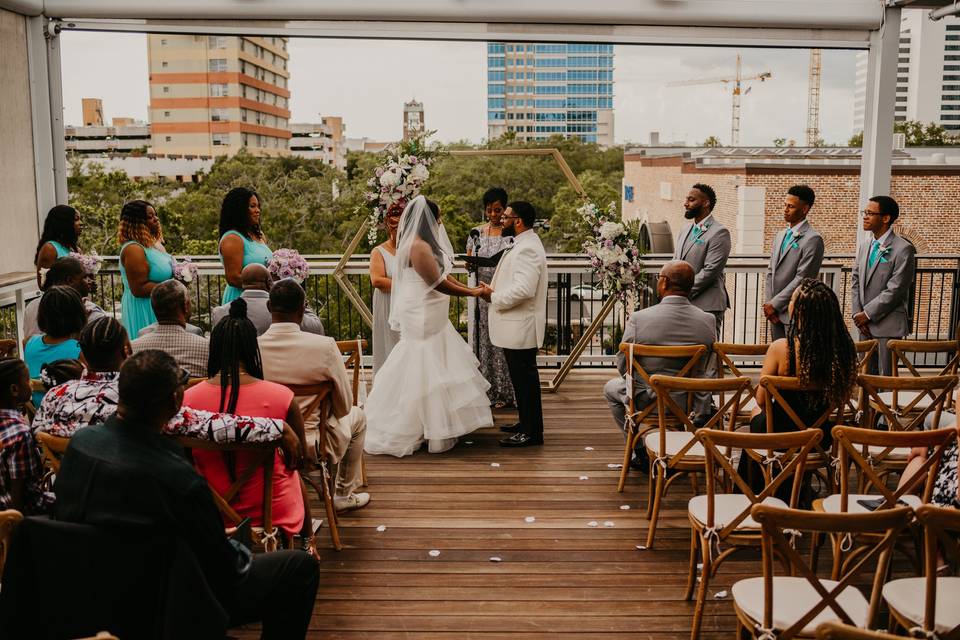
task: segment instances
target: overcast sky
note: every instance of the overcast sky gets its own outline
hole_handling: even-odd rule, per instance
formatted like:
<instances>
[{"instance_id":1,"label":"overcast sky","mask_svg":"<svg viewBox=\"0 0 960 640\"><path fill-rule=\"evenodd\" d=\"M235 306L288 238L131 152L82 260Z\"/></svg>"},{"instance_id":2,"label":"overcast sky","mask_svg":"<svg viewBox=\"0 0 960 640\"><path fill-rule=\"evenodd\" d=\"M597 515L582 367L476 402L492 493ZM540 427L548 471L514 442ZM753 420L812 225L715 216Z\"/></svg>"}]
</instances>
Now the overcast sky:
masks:
<instances>
[{"instance_id":1,"label":"overcast sky","mask_svg":"<svg viewBox=\"0 0 960 640\"><path fill-rule=\"evenodd\" d=\"M427 128L437 130L437 139L444 142L462 139L478 142L486 137L486 82L485 43L293 39L289 44L292 122L316 122L320 114L343 116L348 136L393 141L401 136L402 102L414 97L424 103ZM729 145L731 116L730 86L718 83L689 87L666 87L668 82L733 75L736 53L743 54L744 76L770 70L774 78L756 86L742 100L741 145L769 145L777 136L805 142L809 51L800 50L744 49L693 47L617 46L615 50L615 136L617 142L646 142L650 131L660 131L662 141L684 141L694 144L713 134ZM146 121L149 110L145 35L64 32L62 36L63 84L66 124L81 124L81 97L102 97L105 117L128 116ZM855 51L823 51L821 135L828 142L845 142L852 133Z\"/></svg>"}]
</instances>

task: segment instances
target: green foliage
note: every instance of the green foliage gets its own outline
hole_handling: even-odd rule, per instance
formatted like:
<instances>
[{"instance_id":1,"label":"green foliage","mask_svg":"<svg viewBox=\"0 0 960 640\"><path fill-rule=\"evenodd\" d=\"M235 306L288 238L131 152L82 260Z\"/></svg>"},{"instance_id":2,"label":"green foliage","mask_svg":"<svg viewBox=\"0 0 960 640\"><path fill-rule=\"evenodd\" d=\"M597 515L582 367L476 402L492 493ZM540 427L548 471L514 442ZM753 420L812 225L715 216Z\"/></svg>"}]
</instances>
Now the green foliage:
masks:
<instances>
[{"instance_id":1,"label":"green foliage","mask_svg":"<svg viewBox=\"0 0 960 640\"><path fill-rule=\"evenodd\" d=\"M715 135L711 135L704 140L701 146L706 147L721 147L723 146L719 138Z\"/></svg>"},{"instance_id":2,"label":"green foliage","mask_svg":"<svg viewBox=\"0 0 960 640\"><path fill-rule=\"evenodd\" d=\"M960 145L960 138L953 136L943 127L932 122L925 125L917 121L894 122L894 133L904 133L906 146L947 146ZM847 147L863 147L863 132L857 132L848 140Z\"/></svg>"}]
</instances>

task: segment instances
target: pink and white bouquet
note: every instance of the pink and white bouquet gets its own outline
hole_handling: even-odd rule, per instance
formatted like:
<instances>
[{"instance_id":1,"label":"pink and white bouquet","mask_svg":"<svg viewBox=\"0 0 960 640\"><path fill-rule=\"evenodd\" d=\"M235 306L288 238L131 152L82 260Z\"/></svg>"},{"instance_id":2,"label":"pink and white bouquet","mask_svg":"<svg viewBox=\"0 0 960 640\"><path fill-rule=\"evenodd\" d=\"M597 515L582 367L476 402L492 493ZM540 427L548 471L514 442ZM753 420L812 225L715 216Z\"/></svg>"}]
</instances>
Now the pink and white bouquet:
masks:
<instances>
[{"instance_id":1,"label":"pink and white bouquet","mask_svg":"<svg viewBox=\"0 0 960 640\"><path fill-rule=\"evenodd\" d=\"M83 254L75 252L69 252L68 257L77 259L82 265L86 273L90 275L97 275L102 265L103 260L94 250L89 254Z\"/></svg>"},{"instance_id":2,"label":"pink and white bouquet","mask_svg":"<svg viewBox=\"0 0 960 640\"><path fill-rule=\"evenodd\" d=\"M623 221L616 208L616 203L612 202L604 209L600 209L595 203L587 201L577 209L582 224L590 237L583 242L583 248L590 260L592 272L599 278L604 291L617 296L629 306L628 312L633 310L633 304L636 298L635 294L643 275L642 252L638 244L639 236L639 222L635 220L631 221Z\"/></svg>"},{"instance_id":3,"label":"pink and white bouquet","mask_svg":"<svg viewBox=\"0 0 960 640\"><path fill-rule=\"evenodd\" d=\"M430 176L429 166L441 152L438 146L430 147L426 140L433 132L426 132L407 140L402 141L386 149L384 162L374 170L374 175L368 179L364 196L367 205L370 209L369 219L368 241L371 246L375 244L378 230L388 211L395 207L404 208L406 204L419 195L421 188Z\"/></svg>"},{"instance_id":4,"label":"pink and white bouquet","mask_svg":"<svg viewBox=\"0 0 960 640\"><path fill-rule=\"evenodd\" d=\"M188 259L184 259L183 261L175 261L173 273L173 278L187 286L197 280L198 274L198 267Z\"/></svg>"},{"instance_id":5,"label":"pink and white bouquet","mask_svg":"<svg viewBox=\"0 0 960 640\"><path fill-rule=\"evenodd\" d=\"M302 284L309 274L309 266L306 260L295 249L279 249L274 251L271 258L267 263L267 268L275 280L291 278Z\"/></svg>"}]
</instances>

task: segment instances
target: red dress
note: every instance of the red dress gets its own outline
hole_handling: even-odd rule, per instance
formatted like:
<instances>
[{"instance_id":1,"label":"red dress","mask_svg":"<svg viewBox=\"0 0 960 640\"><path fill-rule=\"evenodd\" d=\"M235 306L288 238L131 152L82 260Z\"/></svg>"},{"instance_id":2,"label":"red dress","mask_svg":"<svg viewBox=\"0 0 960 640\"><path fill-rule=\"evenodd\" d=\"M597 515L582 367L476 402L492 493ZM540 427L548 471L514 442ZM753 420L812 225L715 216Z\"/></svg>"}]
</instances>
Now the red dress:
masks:
<instances>
[{"instance_id":1,"label":"red dress","mask_svg":"<svg viewBox=\"0 0 960 640\"><path fill-rule=\"evenodd\" d=\"M273 525L290 535L300 533L305 517L305 510L299 474L286 468L278 450L274 458L272 514ZM253 383L241 385L236 410L236 415L282 419L286 418L293 394L286 386L266 381L258 381ZM253 526L263 526L263 474L258 472L253 475L230 504L243 517L250 517ZM220 495L226 492L232 481L222 454L218 452L195 450L193 456L197 470ZM220 411L220 386L204 382L187 389L184 395L184 406L213 411ZM236 452L236 476L240 476L251 465L252 454L247 452Z\"/></svg>"}]
</instances>

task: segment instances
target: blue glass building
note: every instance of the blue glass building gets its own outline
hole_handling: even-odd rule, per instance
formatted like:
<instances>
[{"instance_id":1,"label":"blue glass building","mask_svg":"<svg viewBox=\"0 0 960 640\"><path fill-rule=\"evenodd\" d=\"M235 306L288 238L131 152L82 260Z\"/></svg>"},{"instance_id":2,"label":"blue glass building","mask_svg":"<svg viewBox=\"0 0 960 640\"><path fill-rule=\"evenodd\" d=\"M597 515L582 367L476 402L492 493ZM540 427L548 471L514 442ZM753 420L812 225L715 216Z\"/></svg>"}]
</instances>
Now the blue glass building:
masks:
<instances>
[{"instance_id":1,"label":"blue glass building","mask_svg":"<svg viewBox=\"0 0 960 640\"><path fill-rule=\"evenodd\" d=\"M519 140L545 139L557 134L610 146L614 143L613 92L614 53L612 44L539 44L490 42L487 46L487 101L488 137L492 139L506 132L514 132Z\"/></svg>"}]
</instances>

